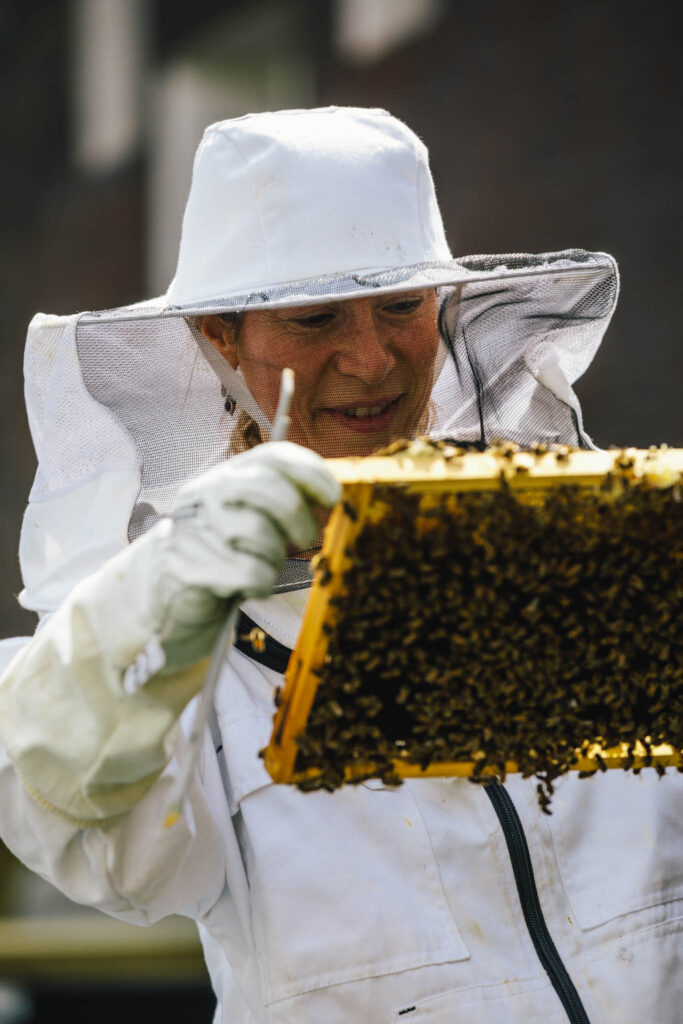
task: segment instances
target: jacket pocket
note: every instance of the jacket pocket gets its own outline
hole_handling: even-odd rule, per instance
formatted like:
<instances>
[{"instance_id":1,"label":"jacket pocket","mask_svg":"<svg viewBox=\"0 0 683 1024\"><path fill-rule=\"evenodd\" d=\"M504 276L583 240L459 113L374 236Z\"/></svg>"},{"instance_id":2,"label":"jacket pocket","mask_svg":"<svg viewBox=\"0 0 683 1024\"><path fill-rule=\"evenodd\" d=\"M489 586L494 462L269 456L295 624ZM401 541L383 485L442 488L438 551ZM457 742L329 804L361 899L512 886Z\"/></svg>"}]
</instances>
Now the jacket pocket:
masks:
<instances>
[{"instance_id":1,"label":"jacket pocket","mask_svg":"<svg viewBox=\"0 0 683 1024\"><path fill-rule=\"evenodd\" d=\"M263 671L240 665L243 673L251 672L248 687L233 672L218 695L217 710L225 769L224 780L247 875L253 941L260 967L265 1001L270 1003L328 986L386 975L422 966L466 960L470 957L447 902L432 845L408 786L386 788L376 781L331 792L302 793L292 786L273 784L257 752L267 744L272 728L272 684Z\"/></svg>"},{"instance_id":2,"label":"jacket pocket","mask_svg":"<svg viewBox=\"0 0 683 1024\"><path fill-rule=\"evenodd\" d=\"M386 1024L456 1024L460 1021L483 1024L566 1024L567 1017L547 977L543 976L529 979L511 979L497 983L463 988L438 994L397 1009Z\"/></svg>"},{"instance_id":3,"label":"jacket pocket","mask_svg":"<svg viewBox=\"0 0 683 1024\"><path fill-rule=\"evenodd\" d=\"M266 1003L325 987L384 975L428 965L465 960L470 957L448 906L430 843L407 788L391 789L369 784L330 793L302 793L292 787L269 785L242 796L238 825L249 882L254 940L260 962Z\"/></svg>"},{"instance_id":4,"label":"jacket pocket","mask_svg":"<svg viewBox=\"0 0 683 1024\"><path fill-rule=\"evenodd\" d=\"M547 818L561 877L578 926L585 931L624 915L668 903L683 897L683 859L680 853L683 836L683 777L672 770L661 780L652 769L644 769L639 776L614 770L584 781L573 774L558 780L552 806L552 816Z\"/></svg>"},{"instance_id":5,"label":"jacket pocket","mask_svg":"<svg viewBox=\"0 0 683 1024\"><path fill-rule=\"evenodd\" d=\"M617 1021L621 1024L640 1021L649 1016L663 1023L681 1021L681 1003L683 999L683 973L680 968L683 957L683 916L664 923L640 929L607 943L577 958L572 965L575 979L585 993L589 991L593 1006L588 1010L592 1021Z\"/></svg>"}]
</instances>

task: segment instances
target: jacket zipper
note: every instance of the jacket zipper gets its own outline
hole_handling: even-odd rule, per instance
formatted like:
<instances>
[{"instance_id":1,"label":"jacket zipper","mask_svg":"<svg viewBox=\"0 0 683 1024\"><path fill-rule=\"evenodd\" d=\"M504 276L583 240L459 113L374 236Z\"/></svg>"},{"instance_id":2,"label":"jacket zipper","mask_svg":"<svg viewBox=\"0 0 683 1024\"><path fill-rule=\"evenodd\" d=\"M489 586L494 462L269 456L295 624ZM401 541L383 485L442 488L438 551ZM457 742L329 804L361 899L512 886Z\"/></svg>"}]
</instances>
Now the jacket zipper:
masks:
<instances>
[{"instance_id":1,"label":"jacket zipper","mask_svg":"<svg viewBox=\"0 0 683 1024\"><path fill-rule=\"evenodd\" d=\"M546 925L538 895L529 851L521 821L514 804L506 789L496 779L483 786L498 817L507 845L522 909L527 928L537 954L565 1010L570 1024L591 1024L578 993L560 957Z\"/></svg>"}]
</instances>

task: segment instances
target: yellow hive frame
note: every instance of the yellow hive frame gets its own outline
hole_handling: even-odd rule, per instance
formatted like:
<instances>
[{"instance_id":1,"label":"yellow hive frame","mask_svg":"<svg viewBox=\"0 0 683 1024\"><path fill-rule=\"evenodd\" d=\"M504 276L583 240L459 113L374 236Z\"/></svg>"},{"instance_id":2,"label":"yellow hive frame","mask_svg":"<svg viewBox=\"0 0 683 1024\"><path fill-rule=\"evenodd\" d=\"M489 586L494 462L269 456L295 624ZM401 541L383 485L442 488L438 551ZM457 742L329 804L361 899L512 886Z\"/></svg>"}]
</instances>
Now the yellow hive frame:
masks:
<instances>
[{"instance_id":1,"label":"yellow hive frame","mask_svg":"<svg viewBox=\"0 0 683 1024\"><path fill-rule=\"evenodd\" d=\"M481 453L446 449L440 457L426 443L416 442L403 452L387 456L328 460L328 465L342 485L342 497L332 514L326 530L319 564L327 565L324 579L319 567L308 602L300 635L287 669L281 703L275 717L273 732L265 754L265 766L276 783L298 783L318 774L314 771L294 772L298 749L294 740L305 725L314 700L329 641L322 623L333 625L336 611L330 600L340 591L342 576L351 561L346 554L371 511L374 484L395 484L423 494L499 489L502 477L523 501L541 500L542 493L563 483L594 490L604 485L607 474L614 474L617 490L620 478L627 481L646 479L654 486L667 487L683 482L683 449L627 449L603 452L577 451L561 448L537 454L507 446ZM472 776L475 762L433 762L425 771L416 764L397 758L393 766L400 777ZM629 746L625 743L605 750L595 742L583 750L572 770L594 770L598 765L595 755L600 754L608 768L619 768L625 765ZM633 768L647 764L668 766L681 764L679 753L669 745L653 747L647 761L645 748L639 742L634 749ZM347 781L353 781L354 774L368 777L368 765L346 770ZM507 772L519 771L516 763L506 763Z\"/></svg>"}]
</instances>

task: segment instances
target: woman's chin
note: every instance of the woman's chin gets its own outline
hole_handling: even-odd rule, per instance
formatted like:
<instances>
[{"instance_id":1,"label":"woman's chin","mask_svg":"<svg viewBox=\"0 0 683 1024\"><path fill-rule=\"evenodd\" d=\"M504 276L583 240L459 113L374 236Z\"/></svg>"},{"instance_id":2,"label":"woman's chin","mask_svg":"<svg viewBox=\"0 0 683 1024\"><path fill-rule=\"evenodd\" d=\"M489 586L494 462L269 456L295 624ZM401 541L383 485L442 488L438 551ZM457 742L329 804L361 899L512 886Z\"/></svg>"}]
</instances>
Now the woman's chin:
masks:
<instances>
[{"instance_id":1,"label":"woman's chin","mask_svg":"<svg viewBox=\"0 0 683 1024\"><path fill-rule=\"evenodd\" d=\"M385 430L349 436L340 431L334 438L326 438L318 442L306 445L325 458L338 458L361 457L367 456L399 439L415 436L415 431L390 431Z\"/></svg>"},{"instance_id":2,"label":"woman's chin","mask_svg":"<svg viewBox=\"0 0 683 1024\"><path fill-rule=\"evenodd\" d=\"M351 417L334 410L324 410L316 416L316 436L306 445L325 457L353 457L366 456L400 438L414 435L415 430L405 424L405 417L400 415L400 401L377 416Z\"/></svg>"}]
</instances>

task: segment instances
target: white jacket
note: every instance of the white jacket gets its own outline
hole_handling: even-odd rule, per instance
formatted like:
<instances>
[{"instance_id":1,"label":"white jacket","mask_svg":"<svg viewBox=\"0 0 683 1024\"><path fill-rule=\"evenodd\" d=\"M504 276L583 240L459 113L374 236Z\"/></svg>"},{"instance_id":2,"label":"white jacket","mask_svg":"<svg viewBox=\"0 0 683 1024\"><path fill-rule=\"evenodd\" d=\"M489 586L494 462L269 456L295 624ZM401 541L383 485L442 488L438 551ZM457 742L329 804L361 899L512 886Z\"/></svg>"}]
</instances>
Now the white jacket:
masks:
<instances>
[{"instance_id":1,"label":"white jacket","mask_svg":"<svg viewBox=\"0 0 683 1024\"><path fill-rule=\"evenodd\" d=\"M257 753L268 741L272 722L272 692L281 677L233 649L227 660L217 694L215 739L208 732L186 814L172 830L161 830L175 759L132 811L107 827L80 830L37 804L28 794L5 755L0 755L0 823L4 840L17 856L70 897L128 922L146 925L174 912L196 919L218 1001L217 1020L229 1024L383 1024L407 1022L501 1024L560 1024L568 1019L533 946L525 921L504 835L491 803L482 788L457 779L407 781L396 789L373 782L331 793L303 793L271 782ZM542 911L550 933L592 1024L629 1024L652 1018L667 1024L680 1021L683 871L682 855L683 777L670 771L663 780L647 769L637 777L614 770L585 781L573 774L558 781L550 818L539 811L533 781L512 777L505 783L525 831ZM302 595L289 594L247 604L248 613L283 643L293 643ZM10 656L23 641L5 641L5 655Z\"/></svg>"}]
</instances>

